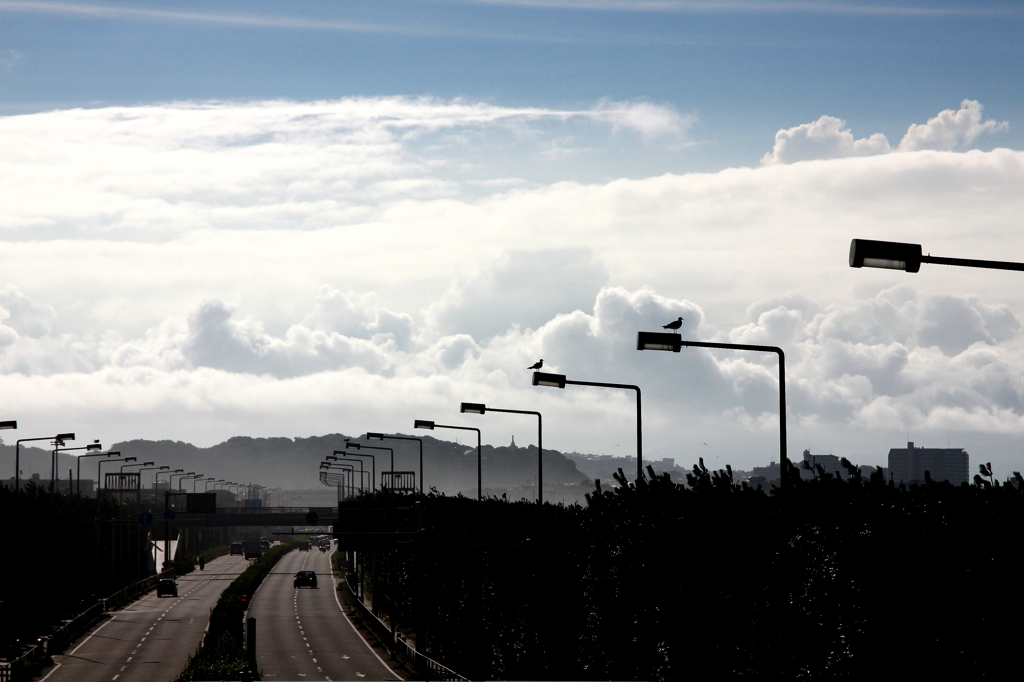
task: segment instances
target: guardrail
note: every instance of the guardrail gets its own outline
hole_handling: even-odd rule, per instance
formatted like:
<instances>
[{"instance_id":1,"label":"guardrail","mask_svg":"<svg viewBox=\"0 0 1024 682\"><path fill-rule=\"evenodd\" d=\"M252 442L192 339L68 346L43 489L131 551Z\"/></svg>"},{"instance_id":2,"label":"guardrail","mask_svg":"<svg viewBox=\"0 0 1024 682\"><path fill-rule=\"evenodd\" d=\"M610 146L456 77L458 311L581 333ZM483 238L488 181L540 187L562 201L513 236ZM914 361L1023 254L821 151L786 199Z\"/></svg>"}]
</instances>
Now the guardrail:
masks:
<instances>
[{"instance_id":1,"label":"guardrail","mask_svg":"<svg viewBox=\"0 0 1024 682\"><path fill-rule=\"evenodd\" d=\"M376 636L386 647L391 655L404 659L413 669L418 677L425 680L433 680L459 682L469 682L469 680L447 667L423 654L410 645L402 633L392 630L355 596L349 586L348 582L344 579L346 601L356 610Z\"/></svg>"},{"instance_id":2,"label":"guardrail","mask_svg":"<svg viewBox=\"0 0 1024 682\"><path fill-rule=\"evenodd\" d=\"M55 627L51 635L40 638L40 643L31 647L10 662L0 662L0 682L18 682L31 679L44 667L50 663L52 655L62 653L66 647L83 634L104 613L136 599L142 594L153 589L161 578L174 577L173 569L147 578L125 587L106 598L98 600L95 604L73 618L65 621Z\"/></svg>"}]
</instances>

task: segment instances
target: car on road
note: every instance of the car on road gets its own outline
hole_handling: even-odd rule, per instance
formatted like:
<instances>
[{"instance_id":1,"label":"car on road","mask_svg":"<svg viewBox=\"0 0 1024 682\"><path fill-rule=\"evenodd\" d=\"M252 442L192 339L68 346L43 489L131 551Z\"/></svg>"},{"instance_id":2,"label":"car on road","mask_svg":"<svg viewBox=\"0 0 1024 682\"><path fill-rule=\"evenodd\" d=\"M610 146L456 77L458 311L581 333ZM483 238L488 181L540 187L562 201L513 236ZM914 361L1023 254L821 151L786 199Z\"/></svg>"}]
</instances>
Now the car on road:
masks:
<instances>
[{"instance_id":1,"label":"car on road","mask_svg":"<svg viewBox=\"0 0 1024 682\"><path fill-rule=\"evenodd\" d=\"M310 551L311 547L311 543L306 540L301 540L298 544L298 549L301 551Z\"/></svg>"},{"instance_id":2,"label":"car on road","mask_svg":"<svg viewBox=\"0 0 1024 682\"><path fill-rule=\"evenodd\" d=\"M244 555L244 547L242 542L233 542L230 546L230 555Z\"/></svg>"},{"instance_id":3,"label":"car on road","mask_svg":"<svg viewBox=\"0 0 1024 682\"><path fill-rule=\"evenodd\" d=\"M177 597L178 595L177 583L172 579L160 579L157 585L157 596L160 597L166 596Z\"/></svg>"},{"instance_id":4,"label":"car on road","mask_svg":"<svg viewBox=\"0 0 1024 682\"><path fill-rule=\"evenodd\" d=\"M297 572L294 579L294 587L298 588L303 586L307 586L313 588L317 588L317 576L315 572L311 570L302 570Z\"/></svg>"}]
</instances>

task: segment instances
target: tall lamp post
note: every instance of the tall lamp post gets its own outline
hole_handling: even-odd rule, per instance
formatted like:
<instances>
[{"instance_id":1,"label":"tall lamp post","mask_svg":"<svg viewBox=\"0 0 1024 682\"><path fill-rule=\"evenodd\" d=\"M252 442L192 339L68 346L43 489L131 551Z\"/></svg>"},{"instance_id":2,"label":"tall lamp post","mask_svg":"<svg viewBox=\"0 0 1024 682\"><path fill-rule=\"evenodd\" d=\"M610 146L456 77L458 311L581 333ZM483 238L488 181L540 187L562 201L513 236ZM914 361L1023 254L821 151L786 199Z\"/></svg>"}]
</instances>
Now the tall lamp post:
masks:
<instances>
[{"instance_id":1,"label":"tall lamp post","mask_svg":"<svg viewBox=\"0 0 1024 682\"><path fill-rule=\"evenodd\" d=\"M386 439L391 440L399 440L414 441L418 443L419 449L419 464L420 486L420 493L422 496L424 487L423 474L423 443L421 438L390 435L386 435L381 433L367 433L366 438L370 440L377 440L382 441Z\"/></svg>"},{"instance_id":2,"label":"tall lamp post","mask_svg":"<svg viewBox=\"0 0 1024 682\"><path fill-rule=\"evenodd\" d=\"M51 493L55 490L57 462L59 452L63 452L80 450L95 451L102 450L102 445L97 440L86 446L70 448L61 448L64 442L59 441L55 443L54 449L52 453L51 464ZM73 492L70 488L69 483L69 496Z\"/></svg>"},{"instance_id":3,"label":"tall lamp post","mask_svg":"<svg viewBox=\"0 0 1024 682\"><path fill-rule=\"evenodd\" d=\"M543 469L542 430L542 418L541 413L534 411L515 410L509 409L488 408L485 404L470 403L462 402L460 408L460 413L483 414L490 412L535 415L538 419L538 504L543 504L543 482L542 473Z\"/></svg>"},{"instance_id":4,"label":"tall lamp post","mask_svg":"<svg viewBox=\"0 0 1024 682\"><path fill-rule=\"evenodd\" d=\"M102 456L117 457L121 455L120 451L110 451L106 452L98 452L91 454L87 453L77 457L76 468L76 493L79 497L81 494L80 484L81 478L81 460L87 457L104 457ZM99 485L98 479L95 486L95 490L98 491Z\"/></svg>"},{"instance_id":5,"label":"tall lamp post","mask_svg":"<svg viewBox=\"0 0 1024 682\"><path fill-rule=\"evenodd\" d=\"M360 445L360 443L348 442L345 448L361 450L363 449L370 450L375 450L388 451L390 454L390 460L391 472L394 472L394 452L392 448L377 446Z\"/></svg>"},{"instance_id":6,"label":"tall lamp post","mask_svg":"<svg viewBox=\"0 0 1024 682\"><path fill-rule=\"evenodd\" d=\"M901 270L913 273L919 272L922 263L1017 271L1024 271L1024 263L956 258L940 257L922 254L922 248L920 244L857 239L852 239L849 255L849 266L856 268L866 267Z\"/></svg>"},{"instance_id":7,"label":"tall lamp post","mask_svg":"<svg viewBox=\"0 0 1024 682\"><path fill-rule=\"evenodd\" d=\"M10 430L17 429L17 420L9 420L7 421L0 421L0 430ZM18 462L16 461L15 484L15 488L17 491L18 479ZM16 450L16 460L17 460L17 448Z\"/></svg>"},{"instance_id":8,"label":"tall lamp post","mask_svg":"<svg viewBox=\"0 0 1024 682\"><path fill-rule=\"evenodd\" d=\"M15 476L15 490L17 491L20 487L20 444L24 442L37 441L58 441L62 442L75 440L75 433L65 433L50 437L27 438L16 440L16 447ZM14 426L4 427L6 428L16 428L16 421Z\"/></svg>"},{"instance_id":9,"label":"tall lamp post","mask_svg":"<svg viewBox=\"0 0 1024 682\"><path fill-rule=\"evenodd\" d=\"M195 475L195 472L185 472L179 480L179 485L181 485L184 492L183 483L185 479ZM169 487L171 490L175 490L174 486L173 477L179 474L177 473L172 473L169 477Z\"/></svg>"},{"instance_id":10,"label":"tall lamp post","mask_svg":"<svg viewBox=\"0 0 1024 682\"><path fill-rule=\"evenodd\" d=\"M788 463L787 448L787 426L785 376L785 354L781 348L772 346L703 342L681 340L680 334L640 331L637 337L637 350L653 350L679 352L683 346L776 353L779 360L779 400L780 422L780 488L786 488L786 471Z\"/></svg>"},{"instance_id":11,"label":"tall lamp post","mask_svg":"<svg viewBox=\"0 0 1024 682\"><path fill-rule=\"evenodd\" d=\"M361 492L365 490L364 481L369 472L365 472L363 461L362 459L356 459L352 462L358 463L360 476L359 481L359 488ZM329 462L340 462L340 458L335 455L329 455L324 458Z\"/></svg>"},{"instance_id":12,"label":"tall lamp post","mask_svg":"<svg viewBox=\"0 0 1024 682\"><path fill-rule=\"evenodd\" d=\"M125 462L136 461L137 457L126 457L122 459L101 460L97 462L97 481L101 480L101 466L103 463L115 461L121 462Z\"/></svg>"},{"instance_id":13,"label":"tall lamp post","mask_svg":"<svg viewBox=\"0 0 1024 682\"><path fill-rule=\"evenodd\" d=\"M636 394L637 422L637 433L636 437L637 449L637 482L642 478L642 427L641 404L641 390L639 386L613 383L595 382L568 380L565 375L547 373L535 371L533 375L532 384L536 386L546 386L564 389L566 385L575 385L633 390Z\"/></svg>"},{"instance_id":14,"label":"tall lamp post","mask_svg":"<svg viewBox=\"0 0 1024 682\"><path fill-rule=\"evenodd\" d=\"M345 464L330 462L320 462L320 470L323 472L328 472L332 469L340 469L348 472L348 496L354 496L354 477L355 469L352 464Z\"/></svg>"},{"instance_id":15,"label":"tall lamp post","mask_svg":"<svg viewBox=\"0 0 1024 682\"><path fill-rule=\"evenodd\" d=\"M344 451L335 450L333 453L334 457L340 455L344 457L355 457L359 458L364 457L371 459L371 492L375 492L376 489L375 484L375 456L371 454L351 453ZM353 444L358 448L359 444Z\"/></svg>"},{"instance_id":16,"label":"tall lamp post","mask_svg":"<svg viewBox=\"0 0 1024 682\"><path fill-rule=\"evenodd\" d=\"M174 469L176 470L162 471L157 471L154 476L154 495L156 495L158 491L159 475L165 473L169 474L168 483L168 490L172 489L171 488L170 478L175 475L180 473L184 473L184 469Z\"/></svg>"},{"instance_id":17,"label":"tall lamp post","mask_svg":"<svg viewBox=\"0 0 1024 682\"><path fill-rule=\"evenodd\" d=\"M432 430L439 428L461 430L472 431L476 432L477 438L477 461L478 497L478 501L482 500L482 450L481 433L480 429L473 427L469 427L437 424L429 420L414 420L414 428Z\"/></svg>"}]
</instances>

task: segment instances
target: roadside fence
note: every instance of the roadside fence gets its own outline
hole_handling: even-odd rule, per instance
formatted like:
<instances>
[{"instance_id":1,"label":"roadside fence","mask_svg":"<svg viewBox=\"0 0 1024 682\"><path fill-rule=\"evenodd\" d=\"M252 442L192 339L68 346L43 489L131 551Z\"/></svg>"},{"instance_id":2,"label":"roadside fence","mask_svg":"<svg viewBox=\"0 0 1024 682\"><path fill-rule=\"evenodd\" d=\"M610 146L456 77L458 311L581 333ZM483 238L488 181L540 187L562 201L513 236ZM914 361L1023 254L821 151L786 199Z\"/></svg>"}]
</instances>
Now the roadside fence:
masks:
<instances>
[{"instance_id":1,"label":"roadside fence","mask_svg":"<svg viewBox=\"0 0 1024 682\"><path fill-rule=\"evenodd\" d=\"M355 595L347 580L343 580L346 600L359 614L365 624L385 646L390 654L403 660L413 668L417 677L424 680L430 680L460 682L470 681L449 668L418 651L410 644L402 633L393 630L359 599Z\"/></svg>"},{"instance_id":2,"label":"roadside fence","mask_svg":"<svg viewBox=\"0 0 1024 682\"><path fill-rule=\"evenodd\" d=\"M165 571L132 584L97 602L70 620L66 620L54 628L51 635L40 638L39 643L25 650L21 655L9 662L0 662L0 682L19 682L32 679L44 667L52 662L52 656L63 652L66 647L77 639L91 627L105 612L113 610L136 599L143 594L153 589L161 578L174 577L174 571Z\"/></svg>"}]
</instances>

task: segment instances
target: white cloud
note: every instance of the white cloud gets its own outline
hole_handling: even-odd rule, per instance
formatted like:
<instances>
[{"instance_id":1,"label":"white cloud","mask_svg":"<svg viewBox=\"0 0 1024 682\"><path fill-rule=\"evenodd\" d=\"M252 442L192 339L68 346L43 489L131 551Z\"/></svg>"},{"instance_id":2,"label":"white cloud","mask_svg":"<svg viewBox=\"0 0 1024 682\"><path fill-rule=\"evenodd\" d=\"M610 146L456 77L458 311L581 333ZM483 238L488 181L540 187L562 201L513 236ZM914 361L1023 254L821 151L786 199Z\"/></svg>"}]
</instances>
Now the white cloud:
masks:
<instances>
[{"instance_id":1,"label":"white cloud","mask_svg":"<svg viewBox=\"0 0 1024 682\"><path fill-rule=\"evenodd\" d=\"M890 152L889 143L884 135L877 133L867 138L855 139L843 120L829 116L822 116L817 121L776 132L774 150L762 159L762 164L767 165L817 159L828 159L881 154Z\"/></svg>"},{"instance_id":2,"label":"white cloud","mask_svg":"<svg viewBox=\"0 0 1024 682\"><path fill-rule=\"evenodd\" d=\"M761 159L763 166L809 160L830 159L885 154L893 151L884 135L878 132L866 138L856 139L843 120L829 116L822 116L817 121L777 131L773 150ZM912 124L895 151L906 152L924 150L946 151L969 145L983 133L1001 132L1008 130L1008 122L982 121L982 105L975 100L963 100L959 110L944 110L924 124Z\"/></svg>"},{"instance_id":3,"label":"white cloud","mask_svg":"<svg viewBox=\"0 0 1024 682\"><path fill-rule=\"evenodd\" d=\"M0 195L5 278L0 287L0 359L12 417L41 429L89 427L105 438L166 437L208 443L234 434L275 435L408 428L412 418L458 419L457 402L476 399L545 412L545 441L554 447L607 452L611 438L629 447L632 397L628 393L594 389L541 390L530 386L527 367L538 359L577 378L642 384L648 453L688 459L708 441L708 461L749 466L775 457L777 389L774 357L687 349L678 354L635 351L635 333L683 316L687 337L782 345L788 352L792 453L807 446L877 460L910 429L921 443L959 428L964 439L998 438L1008 463L1024 426L1022 400L1024 292L1011 274L932 266L914 274L848 269L845 256L852 236L918 242L937 255L1024 260L1017 235L1024 206L1024 153L1007 149L890 154L603 182L513 182L503 167L467 169L466 156L519 135L541 153L570 112L503 108L468 102L390 98L316 103L212 103L67 111L0 119ZM529 434L521 421L487 416L487 441ZM617 124L601 105L579 116L607 139ZM858 144L839 121L825 131ZM655 118L648 131L672 131Z\"/></svg>"},{"instance_id":4,"label":"white cloud","mask_svg":"<svg viewBox=\"0 0 1024 682\"><path fill-rule=\"evenodd\" d=\"M968 145L983 133L999 132L1008 130L1008 123L991 120L982 121L982 106L978 101L965 99L961 103L959 110L946 109L924 124L912 124L898 146L898 151L937 150L942 151L951 150L963 145Z\"/></svg>"}]
</instances>

